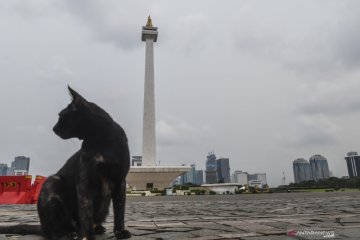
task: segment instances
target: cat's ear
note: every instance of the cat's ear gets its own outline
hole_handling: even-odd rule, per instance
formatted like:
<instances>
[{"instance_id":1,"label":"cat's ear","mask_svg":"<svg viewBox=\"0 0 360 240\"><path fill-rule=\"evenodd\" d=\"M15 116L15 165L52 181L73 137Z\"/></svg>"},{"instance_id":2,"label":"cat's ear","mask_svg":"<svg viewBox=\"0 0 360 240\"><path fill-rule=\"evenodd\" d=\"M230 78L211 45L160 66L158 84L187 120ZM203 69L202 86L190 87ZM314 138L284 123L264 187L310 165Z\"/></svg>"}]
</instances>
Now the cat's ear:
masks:
<instances>
[{"instance_id":1,"label":"cat's ear","mask_svg":"<svg viewBox=\"0 0 360 240\"><path fill-rule=\"evenodd\" d=\"M84 98L74 90L68 85L68 89L74 103L78 106L87 106L88 104L87 100Z\"/></svg>"}]
</instances>

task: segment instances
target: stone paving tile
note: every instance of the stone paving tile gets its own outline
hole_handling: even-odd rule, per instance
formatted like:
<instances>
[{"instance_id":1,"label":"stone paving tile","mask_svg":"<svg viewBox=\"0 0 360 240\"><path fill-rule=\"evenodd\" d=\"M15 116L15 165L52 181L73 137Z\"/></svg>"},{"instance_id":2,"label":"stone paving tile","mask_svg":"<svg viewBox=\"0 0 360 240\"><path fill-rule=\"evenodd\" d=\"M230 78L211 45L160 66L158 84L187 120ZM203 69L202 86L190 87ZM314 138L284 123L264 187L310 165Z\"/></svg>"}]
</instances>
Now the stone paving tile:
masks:
<instances>
[{"instance_id":1,"label":"stone paving tile","mask_svg":"<svg viewBox=\"0 0 360 240\"><path fill-rule=\"evenodd\" d=\"M171 217L163 218L159 217L156 217L152 218L152 221L157 221L159 222L164 221L162 222L173 221L174 219L174 217L170 218Z\"/></svg>"},{"instance_id":2,"label":"stone paving tile","mask_svg":"<svg viewBox=\"0 0 360 240\"><path fill-rule=\"evenodd\" d=\"M155 230L156 232L167 233L177 232L182 233L190 232L194 230L195 229L189 228L185 228L179 227L173 228L175 227L171 227L169 228L158 228Z\"/></svg>"},{"instance_id":3,"label":"stone paving tile","mask_svg":"<svg viewBox=\"0 0 360 240\"><path fill-rule=\"evenodd\" d=\"M128 219L127 222L135 221L140 222L153 222L153 219L149 218L145 218L141 219L143 218L139 218L135 220L132 220Z\"/></svg>"},{"instance_id":4,"label":"stone paving tile","mask_svg":"<svg viewBox=\"0 0 360 240\"><path fill-rule=\"evenodd\" d=\"M220 234L231 234L227 231L225 231L217 229L199 229L197 230L191 231L191 235L192 234L197 237L219 237ZM244 233L246 232L240 231L236 232L239 233ZM236 233L235 231L234 233Z\"/></svg>"},{"instance_id":5,"label":"stone paving tile","mask_svg":"<svg viewBox=\"0 0 360 240\"><path fill-rule=\"evenodd\" d=\"M341 235L346 237L347 238L355 238L360 239L360 235L359 232L360 226L359 228L345 229L339 229L335 230L335 234L337 235Z\"/></svg>"},{"instance_id":6,"label":"stone paving tile","mask_svg":"<svg viewBox=\"0 0 360 240\"><path fill-rule=\"evenodd\" d=\"M221 224L231 226L245 226L252 225L252 223L244 222L246 221L236 220L223 220L222 218L222 221L216 221L217 224Z\"/></svg>"},{"instance_id":7,"label":"stone paving tile","mask_svg":"<svg viewBox=\"0 0 360 240\"><path fill-rule=\"evenodd\" d=\"M134 236L140 237L141 236L146 236L154 233L154 231L153 230L145 229L147 230L143 229L132 228L131 230L131 234Z\"/></svg>"},{"instance_id":8,"label":"stone paving tile","mask_svg":"<svg viewBox=\"0 0 360 240\"><path fill-rule=\"evenodd\" d=\"M247 232L245 233L228 234L220 234L217 236L221 237L229 239L229 238L232 239L237 239L245 237L252 237L259 236L263 236L262 234L255 232Z\"/></svg>"},{"instance_id":9,"label":"stone paving tile","mask_svg":"<svg viewBox=\"0 0 360 240\"><path fill-rule=\"evenodd\" d=\"M211 216L213 217L208 216L207 217L203 217L200 219L205 220L212 220L210 221L215 220L220 220L224 219L224 217L216 216Z\"/></svg>"},{"instance_id":10,"label":"stone paving tile","mask_svg":"<svg viewBox=\"0 0 360 240\"><path fill-rule=\"evenodd\" d=\"M18 225L18 223L17 222L13 222L1 221L0 223L0 227L3 226L11 226Z\"/></svg>"},{"instance_id":11,"label":"stone paving tile","mask_svg":"<svg viewBox=\"0 0 360 240\"><path fill-rule=\"evenodd\" d=\"M187 224L187 225L195 227L202 227L206 228L207 226L216 225L217 225L217 224L211 221L189 221L185 223Z\"/></svg>"},{"instance_id":12,"label":"stone paving tile","mask_svg":"<svg viewBox=\"0 0 360 240\"><path fill-rule=\"evenodd\" d=\"M285 236L281 235L283 236L272 235L274 236L265 236L267 237L261 236L253 236L255 237L251 236L247 237L248 236L242 237L241 237L238 239L245 240L295 240L293 239L289 239Z\"/></svg>"},{"instance_id":13,"label":"stone paving tile","mask_svg":"<svg viewBox=\"0 0 360 240\"><path fill-rule=\"evenodd\" d=\"M300 227L302 225L297 225L289 223L279 221L277 222L271 222L263 223L263 225L271 226L271 227L283 229L295 229Z\"/></svg>"},{"instance_id":14,"label":"stone paving tile","mask_svg":"<svg viewBox=\"0 0 360 240\"><path fill-rule=\"evenodd\" d=\"M224 238L225 237L215 236L195 236L190 238L195 238L197 240L221 240L221 239L223 240Z\"/></svg>"},{"instance_id":15,"label":"stone paving tile","mask_svg":"<svg viewBox=\"0 0 360 240\"><path fill-rule=\"evenodd\" d=\"M336 218L355 218L359 219L360 217L359 215L355 214L336 214L332 215L328 215L327 218L331 219L331 218L335 219Z\"/></svg>"},{"instance_id":16,"label":"stone paving tile","mask_svg":"<svg viewBox=\"0 0 360 240\"><path fill-rule=\"evenodd\" d=\"M264 219L259 218L261 219L245 219L242 221L249 223L265 223L278 222L278 220L276 219L268 219L262 218Z\"/></svg>"},{"instance_id":17,"label":"stone paving tile","mask_svg":"<svg viewBox=\"0 0 360 240\"><path fill-rule=\"evenodd\" d=\"M308 223L309 220L308 219L296 218L279 218L278 221L292 224L304 224Z\"/></svg>"},{"instance_id":18,"label":"stone paving tile","mask_svg":"<svg viewBox=\"0 0 360 240\"><path fill-rule=\"evenodd\" d=\"M186 216L188 217L176 217L176 219L175 217L176 221L197 221L200 219L196 217L192 217Z\"/></svg>"},{"instance_id":19,"label":"stone paving tile","mask_svg":"<svg viewBox=\"0 0 360 240\"><path fill-rule=\"evenodd\" d=\"M217 222L217 223L234 227L241 230L249 232L260 232L258 233L269 231L275 231L275 230L279 231L279 229L277 230L276 228L269 226L256 223L251 223L239 221L220 221L222 222Z\"/></svg>"},{"instance_id":20,"label":"stone paving tile","mask_svg":"<svg viewBox=\"0 0 360 240\"><path fill-rule=\"evenodd\" d=\"M156 233L145 237L144 239L148 239L165 240L175 240L180 239L178 240L185 239L189 239L197 237L195 236L191 233L186 233L170 232L166 232L166 234L162 233Z\"/></svg>"},{"instance_id":21,"label":"stone paving tile","mask_svg":"<svg viewBox=\"0 0 360 240\"><path fill-rule=\"evenodd\" d=\"M0 240L24 240L22 239L31 240L46 240L46 239L40 236L34 235L26 235L26 237L24 236L9 236L5 237L0 235Z\"/></svg>"},{"instance_id":22,"label":"stone paving tile","mask_svg":"<svg viewBox=\"0 0 360 240\"><path fill-rule=\"evenodd\" d=\"M254 225L250 225L244 226L246 225L235 226L239 229L245 231L256 232L260 233L264 232L279 231L274 228L270 226L263 225L257 224L252 224Z\"/></svg>"},{"instance_id":23,"label":"stone paving tile","mask_svg":"<svg viewBox=\"0 0 360 240\"><path fill-rule=\"evenodd\" d=\"M355 224L353 225L349 225L341 226L337 226L337 228L346 229L351 229L356 228L354 229L359 229L360 232L360 224Z\"/></svg>"},{"instance_id":24,"label":"stone paving tile","mask_svg":"<svg viewBox=\"0 0 360 240\"><path fill-rule=\"evenodd\" d=\"M261 230L257 230L257 233L259 233L267 236L272 235L286 235L288 231L289 230L281 229L275 229L263 230L259 229Z\"/></svg>"},{"instance_id":25,"label":"stone paving tile","mask_svg":"<svg viewBox=\"0 0 360 240\"><path fill-rule=\"evenodd\" d=\"M214 222L197 222L191 221L193 222L187 222L186 224L194 228L202 229L206 229L219 230L226 232L235 232L240 230L230 226L227 226L222 224L218 224Z\"/></svg>"},{"instance_id":26,"label":"stone paving tile","mask_svg":"<svg viewBox=\"0 0 360 240\"><path fill-rule=\"evenodd\" d=\"M143 228L156 229L157 226L156 226L154 222L145 222L135 221L131 221L126 223L126 226L130 228L133 227L140 228L138 227Z\"/></svg>"},{"instance_id":27,"label":"stone paving tile","mask_svg":"<svg viewBox=\"0 0 360 240\"><path fill-rule=\"evenodd\" d=\"M344 226L342 226L338 223L332 222L326 221L328 222L313 222L309 221L309 222L302 224L303 228L306 227L313 228L311 227L322 228L340 228L338 227L342 228Z\"/></svg>"},{"instance_id":28,"label":"stone paving tile","mask_svg":"<svg viewBox=\"0 0 360 240\"><path fill-rule=\"evenodd\" d=\"M185 228L189 226L182 222L164 222L166 223L160 222L155 222L155 225L160 228L165 228L163 227L171 228L175 227L177 228L181 227Z\"/></svg>"}]
</instances>

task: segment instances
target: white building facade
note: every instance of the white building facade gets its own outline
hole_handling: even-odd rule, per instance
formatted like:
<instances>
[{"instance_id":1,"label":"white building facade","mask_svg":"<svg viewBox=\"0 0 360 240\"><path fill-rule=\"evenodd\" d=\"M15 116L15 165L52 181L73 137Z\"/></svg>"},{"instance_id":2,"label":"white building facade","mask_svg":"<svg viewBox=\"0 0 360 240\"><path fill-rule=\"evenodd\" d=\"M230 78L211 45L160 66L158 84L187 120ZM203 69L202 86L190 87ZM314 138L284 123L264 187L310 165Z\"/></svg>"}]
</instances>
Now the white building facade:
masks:
<instances>
[{"instance_id":1,"label":"white building facade","mask_svg":"<svg viewBox=\"0 0 360 240\"><path fill-rule=\"evenodd\" d=\"M248 184L248 173L246 172L241 171L237 170L232 174L231 181L233 183L237 183L241 185L243 185L243 186Z\"/></svg>"}]
</instances>

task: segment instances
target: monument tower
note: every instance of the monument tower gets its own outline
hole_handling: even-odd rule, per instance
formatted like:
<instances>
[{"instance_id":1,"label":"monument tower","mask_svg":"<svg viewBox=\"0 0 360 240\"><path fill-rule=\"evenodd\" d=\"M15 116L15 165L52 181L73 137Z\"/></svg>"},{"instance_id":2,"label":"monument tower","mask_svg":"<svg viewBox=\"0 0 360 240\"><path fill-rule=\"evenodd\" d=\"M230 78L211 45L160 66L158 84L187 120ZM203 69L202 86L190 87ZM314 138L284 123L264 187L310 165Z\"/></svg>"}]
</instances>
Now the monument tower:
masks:
<instances>
[{"instance_id":1,"label":"monument tower","mask_svg":"<svg viewBox=\"0 0 360 240\"><path fill-rule=\"evenodd\" d=\"M141 37L142 41L146 42L145 63L145 75L144 98L143 127L142 166L131 166L126 180L128 185L134 190L143 190L156 188L159 189L163 189L169 186L174 179L184 173L191 170L191 166L156 166L156 149L155 126L155 103L154 80L154 54L153 43L157 41L157 36L158 34L157 27L153 27L151 19L149 15L146 26L142 26L142 33Z\"/></svg>"},{"instance_id":2,"label":"monument tower","mask_svg":"<svg viewBox=\"0 0 360 240\"><path fill-rule=\"evenodd\" d=\"M145 72L144 95L144 100L143 123L143 134L142 157L142 166L156 166L156 146L155 123L155 103L154 80L154 56L153 43L157 41L157 36L158 34L157 27L153 27L151 18L149 15L146 26L143 26L142 31L142 41L146 42L145 63Z\"/></svg>"}]
</instances>

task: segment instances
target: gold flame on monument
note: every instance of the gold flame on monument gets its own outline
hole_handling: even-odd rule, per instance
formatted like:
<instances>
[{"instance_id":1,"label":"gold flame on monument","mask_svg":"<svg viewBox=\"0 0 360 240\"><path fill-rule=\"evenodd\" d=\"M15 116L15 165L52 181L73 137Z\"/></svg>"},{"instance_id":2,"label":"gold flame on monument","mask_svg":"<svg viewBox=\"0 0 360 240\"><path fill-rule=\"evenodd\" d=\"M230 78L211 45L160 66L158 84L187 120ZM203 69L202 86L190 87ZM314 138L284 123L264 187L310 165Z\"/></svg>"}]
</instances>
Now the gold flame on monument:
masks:
<instances>
[{"instance_id":1,"label":"gold flame on monument","mask_svg":"<svg viewBox=\"0 0 360 240\"><path fill-rule=\"evenodd\" d=\"M147 21L146 27L153 27L152 20L149 14Z\"/></svg>"}]
</instances>

